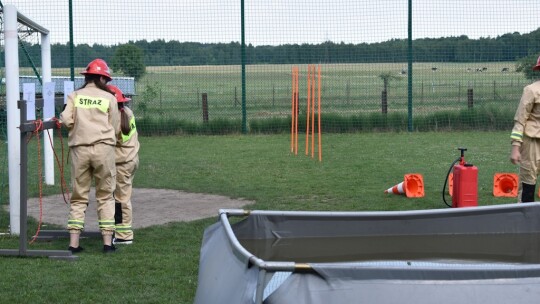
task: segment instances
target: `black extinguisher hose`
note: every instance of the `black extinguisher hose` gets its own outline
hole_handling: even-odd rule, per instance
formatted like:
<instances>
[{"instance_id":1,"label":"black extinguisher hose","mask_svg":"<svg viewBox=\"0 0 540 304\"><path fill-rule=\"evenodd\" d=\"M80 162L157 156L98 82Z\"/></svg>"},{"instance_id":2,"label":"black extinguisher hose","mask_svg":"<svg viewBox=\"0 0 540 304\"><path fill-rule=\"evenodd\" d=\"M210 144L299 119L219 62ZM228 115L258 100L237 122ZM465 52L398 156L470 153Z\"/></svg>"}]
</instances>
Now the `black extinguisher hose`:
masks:
<instances>
[{"instance_id":1,"label":"black extinguisher hose","mask_svg":"<svg viewBox=\"0 0 540 304\"><path fill-rule=\"evenodd\" d=\"M456 163L461 161L461 157L459 157L452 163L447 173L442 191L442 195L443 201L446 205L447 206L451 208L452 207L451 205L447 203L445 196L446 190L447 185L449 176L453 169Z\"/></svg>"}]
</instances>

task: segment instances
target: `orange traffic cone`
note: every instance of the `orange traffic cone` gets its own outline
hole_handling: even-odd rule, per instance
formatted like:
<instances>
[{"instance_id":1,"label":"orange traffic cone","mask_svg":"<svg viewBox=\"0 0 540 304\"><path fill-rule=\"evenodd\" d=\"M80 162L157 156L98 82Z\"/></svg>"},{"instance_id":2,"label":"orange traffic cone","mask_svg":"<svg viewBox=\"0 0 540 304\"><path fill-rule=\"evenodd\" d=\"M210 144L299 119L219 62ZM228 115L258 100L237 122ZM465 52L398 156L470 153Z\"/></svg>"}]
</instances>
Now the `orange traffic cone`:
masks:
<instances>
[{"instance_id":1,"label":"orange traffic cone","mask_svg":"<svg viewBox=\"0 0 540 304\"><path fill-rule=\"evenodd\" d=\"M386 190L385 189L385 193L400 194L405 194L408 198L417 197L424 197L424 189L423 176L420 174L406 174L404 177L404 181Z\"/></svg>"},{"instance_id":2,"label":"orange traffic cone","mask_svg":"<svg viewBox=\"0 0 540 304\"><path fill-rule=\"evenodd\" d=\"M511 173L497 173L494 175L493 190L493 195L496 197L517 197L518 193L518 181L519 179L517 174Z\"/></svg>"}]
</instances>

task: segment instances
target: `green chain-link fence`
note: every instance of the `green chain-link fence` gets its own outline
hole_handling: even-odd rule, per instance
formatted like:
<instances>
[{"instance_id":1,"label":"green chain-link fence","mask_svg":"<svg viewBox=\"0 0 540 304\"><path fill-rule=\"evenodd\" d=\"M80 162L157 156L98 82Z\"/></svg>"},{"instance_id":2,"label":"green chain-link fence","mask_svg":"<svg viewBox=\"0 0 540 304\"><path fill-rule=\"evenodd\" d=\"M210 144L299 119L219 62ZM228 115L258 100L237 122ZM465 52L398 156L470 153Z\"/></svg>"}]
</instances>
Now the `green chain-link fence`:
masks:
<instances>
[{"instance_id":1,"label":"green chain-link fence","mask_svg":"<svg viewBox=\"0 0 540 304\"><path fill-rule=\"evenodd\" d=\"M293 68L299 67L300 131L305 120L307 89L307 64L315 64L321 66L321 120L323 132L343 132L389 130L511 129L513 115L524 85L532 81L516 68L520 59L528 56L531 64L540 52L540 20L534 13L540 11L540 2L536 0L501 1L457 0L452 1L434 0L387 1L349 0L325 1L314 0L268 1L261 0L149 1L138 0L102 1L3 1L3 5L14 4L24 14L51 31L53 75L68 80L75 76L94 58L104 58L113 69L113 76L126 82L124 89L134 95L132 105L137 117L139 132L143 134L219 134L235 132L290 132ZM36 34L20 32L21 44L20 56L21 76L35 76L31 65L40 66L40 42ZM5 103L0 102L0 122L5 127Z\"/></svg>"}]
</instances>

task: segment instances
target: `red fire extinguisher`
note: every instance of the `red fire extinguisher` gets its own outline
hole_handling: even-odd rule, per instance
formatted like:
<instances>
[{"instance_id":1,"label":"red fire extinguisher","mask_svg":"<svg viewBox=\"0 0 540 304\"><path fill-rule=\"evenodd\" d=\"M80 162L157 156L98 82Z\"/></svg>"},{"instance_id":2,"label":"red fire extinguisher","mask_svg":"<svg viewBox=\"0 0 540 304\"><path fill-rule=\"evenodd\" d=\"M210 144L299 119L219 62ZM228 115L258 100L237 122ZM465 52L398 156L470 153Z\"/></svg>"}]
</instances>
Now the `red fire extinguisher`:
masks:
<instances>
[{"instance_id":1,"label":"red fire extinguisher","mask_svg":"<svg viewBox=\"0 0 540 304\"><path fill-rule=\"evenodd\" d=\"M464 151L468 150L465 148L459 148L461 156L453 162L448 172L443 190L443 200L448 207L458 208L463 207L469 207L478 206L478 168L472 164L465 162L464 155ZM452 205L452 207L447 203L444 195L448 178L448 177L453 169ZM455 165L458 161L460 164Z\"/></svg>"}]
</instances>

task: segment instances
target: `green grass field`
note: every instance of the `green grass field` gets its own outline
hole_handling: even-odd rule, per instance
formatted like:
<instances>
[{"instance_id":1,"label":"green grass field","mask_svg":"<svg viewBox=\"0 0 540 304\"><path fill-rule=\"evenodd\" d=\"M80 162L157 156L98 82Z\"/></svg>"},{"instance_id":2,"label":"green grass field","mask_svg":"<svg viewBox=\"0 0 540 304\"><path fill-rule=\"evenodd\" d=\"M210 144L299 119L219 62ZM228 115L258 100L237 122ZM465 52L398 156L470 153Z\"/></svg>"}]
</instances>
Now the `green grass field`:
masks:
<instances>
[{"instance_id":1,"label":"green grass field","mask_svg":"<svg viewBox=\"0 0 540 304\"><path fill-rule=\"evenodd\" d=\"M190 192L218 194L233 197L240 197L257 201L252 209L269 210L331 210L340 211L401 210L447 208L442 199L442 186L450 164L459 156L458 147L467 147L466 160L479 168L479 205L515 203L516 198L493 198L492 193L493 174L497 172L517 172L517 168L509 162L509 129L508 132L444 132L323 134L323 162L304 156L303 136L300 137L299 155L295 156L290 154L290 138L286 135L146 137L141 137L140 166L134 182L136 187L177 189ZM204 228L215 222L216 217L188 223L175 223L137 230L137 244L121 248L117 254L104 256L100 251L101 241L97 239L84 240L85 251L76 262L57 261L41 258L0 257L2 301L13 303L192 303L197 285L198 257ZM425 181L425 198L411 199L397 195L384 194L384 190L402 181L405 173L422 173ZM29 249L66 249L67 239L30 245ZM17 238L0 236L0 248L18 248ZM6 231L10 219L3 210L0 214L0 231ZM35 150L30 150L30 172L35 172L36 156ZM7 204L7 189L4 184L0 204ZM59 186L45 188L45 193L60 193ZM4 142L0 149L0 160L5 160L6 146ZM30 235L36 231L36 222L29 224ZM37 192L35 183L31 183L31 195L36 196Z\"/></svg>"},{"instance_id":2,"label":"green grass field","mask_svg":"<svg viewBox=\"0 0 540 304\"><path fill-rule=\"evenodd\" d=\"M443 110L459 110L467 107L467 88L473 88L475 105L484 106L506 107L510 101L518 100L526 80L522 74L514 72L514 63L508 62L491 63L415 63L413 69L413 105L415 113L423 115ZM208 93L209 111L210 118L240 118L241 110L241 89L240 66L206 66L204 67L148 67L146 75L138 82L137 91L141 96L135 98L135 103L140 103L149 87L157 92L152 100L146 100L147 110L143 114L153 116L174 115L182 119L197 121L202 120L200 94ZM408 100L407 95L407 75L402 75L401 70L407 68L406 63L378 63L376 64L322 64L322 83L321 90L323 113L336 113L344 116L370 112L380 112L383 82L378 76L388 71L397 77L391 81L388 91L388 112L406 112ZM287 117L291 111L291 65L255 65L246 67L247 80L246 85L246 105L249 119L258 119L272 117ZM303 64L300 68L300 77L299 88L301 105L305 105L305 100L307 93L307 67ZM476 72L477 67L487 67L484 72ZM504 67L509 67L509 72L501 72Z\"/></svg>"},{"instance_id":3,"label":"green grass field","mask_svg":"<svg viewBox=\"0 0 540 304\"><path fill-rule=\"evenodd\" d=\"M408 75L402 73L408 66L404 63L337 64L321 64L321 110L323 130L334 133L366 131L404 131L408 130L427 131L483 129L488 130L506 130L516 108L524 86L530 82L520 73L515 72L515 62L496 62L492 63L415 63L413 69L412 104L409 108L408 87ZM136 95L130 105L136 115L140 132L144 135L162 135L209 134L213 135L238 134L244 132L243 117L241 73L241 66L179 66L157 67L147 67L147 72L136 84ZM290 130L292 93L291 89L292 65L251 65L246 67L246 105L245 110L247 131L255 134L286 133ZM305 120L307 92L307 66L301 64L299 82L300 121ZM387 114L383 114L381 98L384 83L380 76L388 73L392 75L388 88ZM203 121L202 96L205 92L208 97L208 124ZM53 69L53 75L69 75L69 69ZM21 75L32 75L30 69L21 69ZM0 110L0 124L5 118ZM475 70L486 68L480 72Z\"/></svg>"},{"instance_id":4,"label":"green grass field","mask_svg":"<svg viewBox=\"0 0 540 304\"><path fill-rule=\"evenodd\" d=\"M136 84L136 95L133 99L133 108L140 119L183 121L202 124L202 94L207 93L210 122L217 119L240 120L242 116L242 99L241 66L187 66L147 67L147 73ZM474 107L479 108L493 107L505 111L514 111L524 85L528 83L523 74L515 72L515 62L492 62L488 63L414 63L413 68L413 111L415 115L424 116L443 111L456 111L467 109L467 89L473 89ZM406 114L408 109L407 75L401 73L408 68L406 63L371 63L367 64L321 64L322 75L321 84L322 113L346 116L381 112L381 93L384 84L379 75L390 72L396 78L390 81L388 91L388 112ZM248 121L290 117L291 112L291 65L251 65L246 67L246 110ZM300 65L299 90L301 113L305 112L307 89L307 65ZM53 69L53 76L69 75L69 69ZM30 69L22 69L20 75L33 75ZM503 68L508 68L508 72L501 72ZM77 73L84 68L75 68ZM475 70L485 68L481 73Z\"/></svg>"}]
</instances>

